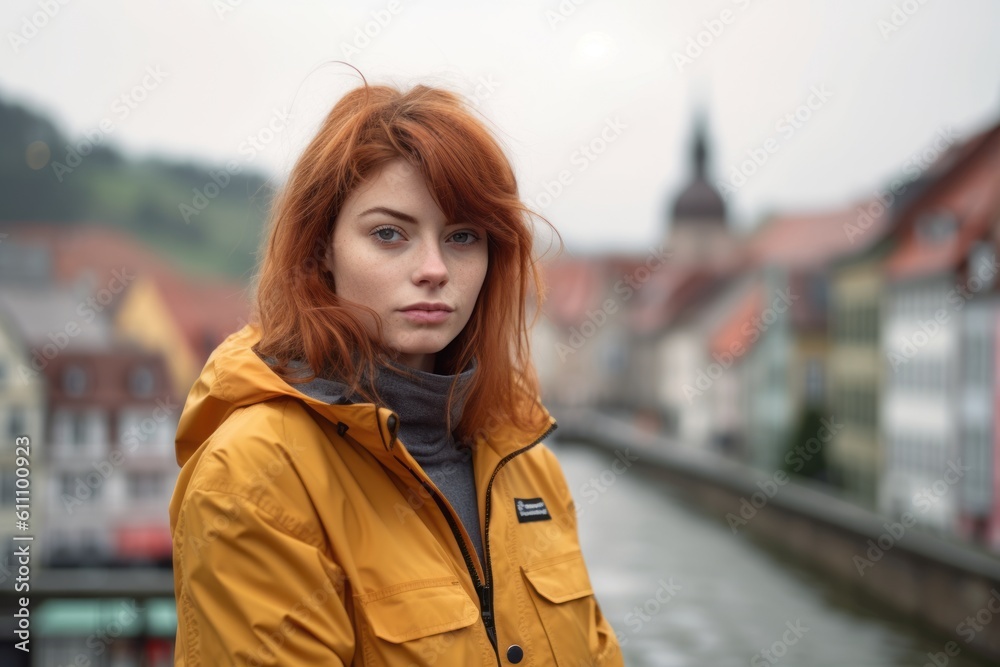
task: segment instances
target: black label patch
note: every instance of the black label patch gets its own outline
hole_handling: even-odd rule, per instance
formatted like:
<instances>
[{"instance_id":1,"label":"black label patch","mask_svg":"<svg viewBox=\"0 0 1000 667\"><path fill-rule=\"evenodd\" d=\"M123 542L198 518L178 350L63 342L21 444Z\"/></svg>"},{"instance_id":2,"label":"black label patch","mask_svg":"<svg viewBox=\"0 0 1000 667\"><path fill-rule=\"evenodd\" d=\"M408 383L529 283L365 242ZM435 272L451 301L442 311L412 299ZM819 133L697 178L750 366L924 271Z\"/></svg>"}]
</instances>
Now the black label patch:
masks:
<instances>
[{"instance_id":1,"label":"black label patch","mask_svg":"<svg viewBox=\"0 0 1000 667\"><path fill-rule=\"evenodd\" d=\"M514 498L519 523L545 520L551 520L551 517L545 504L542 498Z\"/></svg>"}]
</instances>

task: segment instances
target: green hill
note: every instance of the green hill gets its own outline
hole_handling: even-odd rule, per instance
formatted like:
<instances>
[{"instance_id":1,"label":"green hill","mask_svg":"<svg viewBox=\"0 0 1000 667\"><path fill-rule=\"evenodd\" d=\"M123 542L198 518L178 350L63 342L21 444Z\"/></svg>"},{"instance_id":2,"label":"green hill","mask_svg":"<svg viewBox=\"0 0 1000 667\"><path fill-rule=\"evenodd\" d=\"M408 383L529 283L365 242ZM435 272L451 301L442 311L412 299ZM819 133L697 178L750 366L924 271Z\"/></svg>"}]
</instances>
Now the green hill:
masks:
<instances>
[{"instance_id":1,"label":"green hill","mask_svg":"<svg viewBox=\"0 0 1000 667\"><path fill-rule=\"evenodd\" d=\"M220 274L248 281L254 266L256 253L275 186L266 175L243 168L237 174L227 174L223 166L173 162L156 158L129 160L105 142L93 143L85 137L68 138L46 117L0 97L0 229L5 223L44 222L68 225L103 223L129 230L186 271L195 274Z\"/></svg>"}]
</instances>

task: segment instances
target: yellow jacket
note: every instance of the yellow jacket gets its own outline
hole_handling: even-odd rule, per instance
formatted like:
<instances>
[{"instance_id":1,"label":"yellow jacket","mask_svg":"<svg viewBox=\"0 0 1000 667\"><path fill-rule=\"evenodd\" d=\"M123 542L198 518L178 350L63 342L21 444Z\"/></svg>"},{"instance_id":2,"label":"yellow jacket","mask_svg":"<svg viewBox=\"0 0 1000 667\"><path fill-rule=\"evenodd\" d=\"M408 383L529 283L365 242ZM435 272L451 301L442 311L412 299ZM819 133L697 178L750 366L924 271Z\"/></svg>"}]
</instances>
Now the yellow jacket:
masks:
<instances>
[{"instance_id":1,"label":"yellow jacket","mask_svg":"<svg viewBox=\"0 0 1000 667\"><path fill-rule=\"evenodd\" d=\"M512 664L569 667L623 664L618 643L594 596L578 541L575 506L557 459L541 441L557 427L552 417L544 431L525 434L505 424L476 439L473 461L487 563L481 563L455 511L397 437L398 415L373 403L329 404L305 395L278 377L251 349L260 333L251 324L226 339L212 354L186 400L177 430L176 453L182 469L169 507L178 621L174 664L189 667L235 665L388 665L491 666Z\"/></svg>"}]
</instances>

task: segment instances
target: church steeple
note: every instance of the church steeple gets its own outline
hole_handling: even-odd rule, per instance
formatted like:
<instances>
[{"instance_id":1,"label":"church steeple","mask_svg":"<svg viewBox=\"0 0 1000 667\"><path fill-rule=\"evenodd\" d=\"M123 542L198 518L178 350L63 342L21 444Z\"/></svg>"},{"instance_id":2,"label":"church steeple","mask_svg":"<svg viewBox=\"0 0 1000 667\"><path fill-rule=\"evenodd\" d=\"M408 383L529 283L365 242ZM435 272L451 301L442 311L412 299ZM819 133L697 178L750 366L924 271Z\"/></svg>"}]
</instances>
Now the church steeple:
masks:
<instances>
[{"instance_id":1,"label":"church steeple","mask_svg":"<svg viewBox=\"0 0 1000 667\"><path fill-rule=\"evenodd\" d=\"M691 162L693 177L690 183L678 196L673 207L673 225L684 224L691 221L710 221L723 224L726 216L724 203L721 196L708 179L707 170L708 146L705 112L700 110L695 113L693 124L693 139L691 151Z\"/></svg>"},{"instance_id":2,"label":"church steeple","mask_svg":"<svg viewBox=\"0 0 1000 667\"><path fill-rule=\"evenodd\" d=\"M705 132L705 122L704 113L699 111L695 117L694 124L694 141L692 151L692 162L696 179L706 180L706 166L707 150Z\"/></svg>"},{"instance_id":3,"label":"church steeple","mask_svg":"<svg viewBox=\"0 0 1000 667\"><path fill-rule=\"evenodd\" d=\"M670 208L671 216L667 244L675 250L678 261L696 263L711 262L724 257L730 253L735 245L727 226L725 204L718 190L710 182L708 172L709 144L707 114L700 106L693 115L689 148L691 179L687 185L677 196Z\"/></svg>"}]
</instances>

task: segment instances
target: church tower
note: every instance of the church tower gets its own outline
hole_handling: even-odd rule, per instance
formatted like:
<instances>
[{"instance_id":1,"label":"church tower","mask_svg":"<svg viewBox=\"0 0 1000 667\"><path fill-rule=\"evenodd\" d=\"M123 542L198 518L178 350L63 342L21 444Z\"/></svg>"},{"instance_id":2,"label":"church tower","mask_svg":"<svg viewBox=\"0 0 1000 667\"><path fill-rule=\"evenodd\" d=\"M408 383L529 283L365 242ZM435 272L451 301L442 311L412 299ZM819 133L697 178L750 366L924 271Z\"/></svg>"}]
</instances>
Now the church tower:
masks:
<instances>
[{"instance_id":1,"label":"church tower","mask_svg":"<svg viewBox=\"0 0 1000 667\"><path fill-rule=\"evenodd\" d=\"M695 119L691 158L692 179L676 198L671 206L670 228L666 245L672 252L673 262L692 264L713 264L726 258L736 247L726 221L725 203L717 190L709 181L707 175L708 144L703 113L699 113Z\"/></svg>"}]
</instances>

